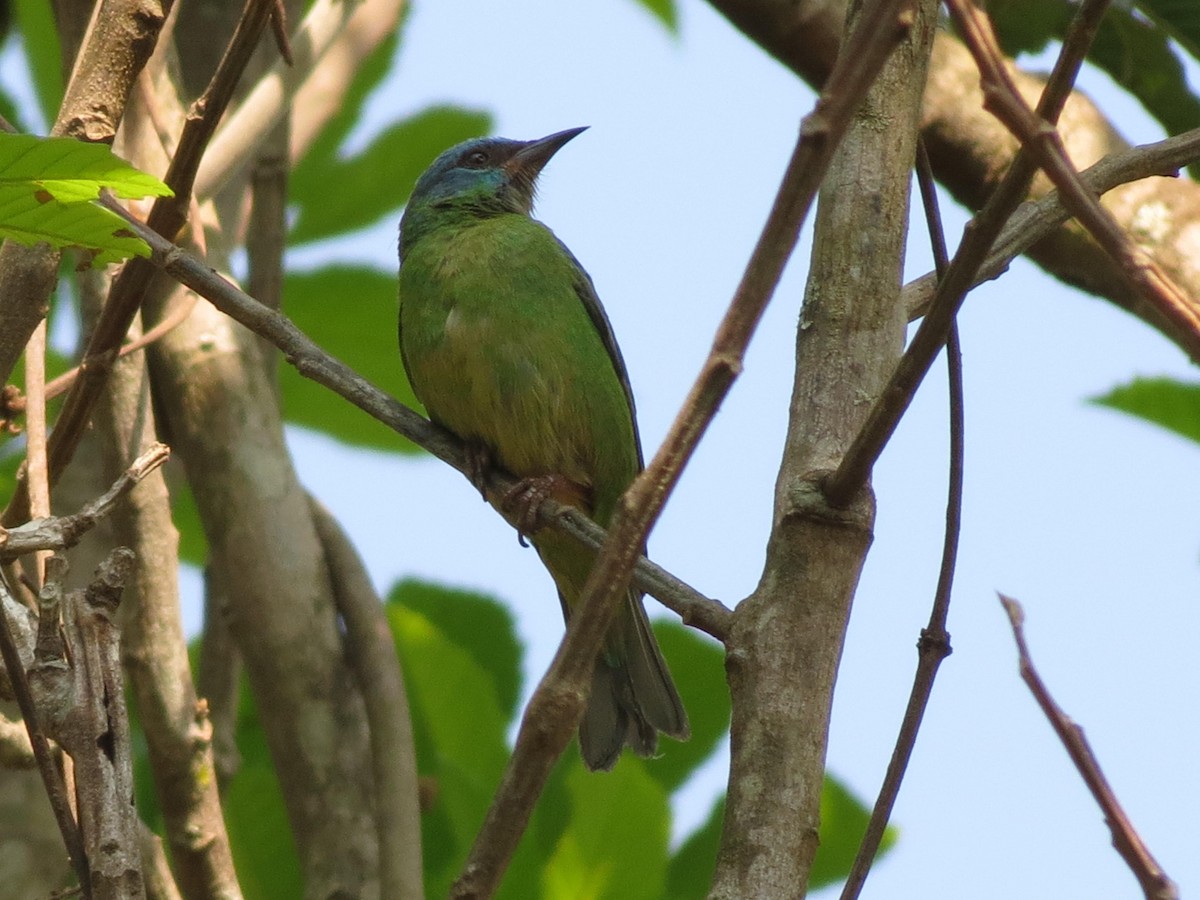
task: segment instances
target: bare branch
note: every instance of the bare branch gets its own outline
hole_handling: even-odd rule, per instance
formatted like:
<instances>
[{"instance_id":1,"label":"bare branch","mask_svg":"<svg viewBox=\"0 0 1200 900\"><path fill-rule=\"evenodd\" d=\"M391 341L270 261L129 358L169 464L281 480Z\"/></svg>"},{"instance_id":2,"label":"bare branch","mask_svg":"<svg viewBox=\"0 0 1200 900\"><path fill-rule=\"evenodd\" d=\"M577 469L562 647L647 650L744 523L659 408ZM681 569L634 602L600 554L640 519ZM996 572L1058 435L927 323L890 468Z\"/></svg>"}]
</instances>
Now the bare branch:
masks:
<instances>
[{"instance_id":1,"label":"bare branch","mask_svg":"<svg viewBox=\"0 0 1200 900\"><path fill-rule=\"evenodd\" d=\"M939 280L936 297L917 332L852 445L824 487L830 503L835 506L847 503L867 480L876 461L897 426L946 339L950 327L1002 227L1028 193L1037 168L1028 148L1023 147L982 211L969 224L945 276ZM1057 121L1107 2L1085 4L1072 27L1072 37L1065 43L1039 103L1039 114L1047 122Z\"/></svg>"},{"instance_id":2,"label":"bare branch","mask_svg":"<svg viewBox=\"0 0 1200 900\"><path fill-rule=\"evenodd\" d=\"M1147 900L1177 900L1179 894L1175 885L1160 866L1131 823L1103 773L1081 727L1071 719L1054 700L1035 668L1027 646L1023 630L1024 614L1020 602L1000 593L999 598L1009 618L1019 653L1021 675L1064 746L1091 793L1102 810L1112 835L1113 845L1129 866L1142 888Z\"/></svg>"},{"instance_id":3,"label":"bare branch","mask_svg":"<svg viewBox=\"0 0 1200 900\"><path fill-rule=\"evenodd\" d=\"M346 628L347 655L355 671L366 706L370 732L375 783L374 801L380 848L380 896L397 900L418 900L424 896L417 764L407 694L390 627L380 600L355 549L332 514L311 496L310 505L329 568L336 602Z\"/></svg>"},{"instance_id":4,"label":"bare branch","mask_svg":"<svg viewBox=\"0 0 1200 900\"><path fill-rule=\"evenodd\" d=\"M1173 324L1177 342L1193 360L1200 360L1200 302L1186 293L1132 238L1081 181L1067 153L1060 135L1027 106L1005 68L1004 59L986 16L968 0L947 0L948 5L980 69L986 105L1023 144L1023 152L1028 151L1059 190L1062 200L1072 214L1114 262L1134 290L1165 319Z\"/></svg>"},{"instance_id":5,"label":"bare branch","mask_svg":"<svg viewBox=\"0 0 1200 900\"><path fill-rule=\"evenodd\" d=\"M35 520L6 531L0 528L0 560L5 560L38 550L63 550L72 546L100 519L111 513L117 502L150 472L164 463L170 454L169 448L162 444L155 444L135 460L104 494L87 504L77 514Z\"/></svg>"},{"instance_id":6,"label":"bare branch","mask_svg":"<svg viewBox=\"0 0 1200 900\"><path fill-rule=\"evenodd\" d=\"M1079 177L1088 189L1100 196L1119 186L1155 176L1177 176L1180 169L1200 160L1200 127L1161 141L1137 146L1105 157L1081 173ZM1029 250L1071 217L1056 190L1036 200L1027 201L1018 208L996 239L986 260L978 271L973 287L1000 275L1017 256ZM903 296L910 321L926 314L935 295L937 280L936 273L929 273L905 285Z\"/></svg>"},{"instance_id":7,"label":"bare branch","mask_svg":"<svg viewBox=\"0 0 1200 900\"><path fill-rule=\"evenodd\" d=\"M461 441L370 384L347 366L324 352L284 315L257 302L203 262L151 230L111 200L103 205L124 217L131 229L150 244L154 265L210 301L218 309L277 347L300 374L330 389L465 475L470 471ZM730 611L718 601L708 598L650 561L641 558L635 568L636 584L690 623L721 640L727 631ZM573 508L548 499L539 507L539 522L557 528L592 547L600 547L607 532ZM499 474L492 479L495 490L504 491L516 484L516 480Z\"/></svg>"},{"instance_id":8,"label":"bare branch","mask_svg":"<svg viewBox=\"0 0 1200 900\"><path fill-rule=\"evenodd\" d=\"M906 37L914 19L911 5L903 0L882 0L849 38L845 54L813 112L805 120L768 219L733 298L715 336L713 348L660 449L619 501L607 540L591 572L553 663L534 693L522 721L513 756L451 896L458 898L490 896L498 885L553 764L565 749L583 710L595 660L646 537L682 471L741 368L743 355L797 240L799 230L851 118L895 47Z\"/></svg>"}]
</instances>

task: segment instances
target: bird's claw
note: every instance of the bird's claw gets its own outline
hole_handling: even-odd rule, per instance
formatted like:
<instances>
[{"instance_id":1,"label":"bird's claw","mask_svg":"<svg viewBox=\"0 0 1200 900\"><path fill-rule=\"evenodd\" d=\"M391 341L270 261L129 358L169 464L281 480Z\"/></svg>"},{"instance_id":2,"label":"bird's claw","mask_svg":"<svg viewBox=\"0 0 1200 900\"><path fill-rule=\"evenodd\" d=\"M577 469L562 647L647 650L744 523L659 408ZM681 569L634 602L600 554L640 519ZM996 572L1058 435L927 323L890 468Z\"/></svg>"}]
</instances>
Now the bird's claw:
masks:
<instances>
[{"instance_id":1,"label":"bird's claw","mask_svg":"<svg viewBox=\"0 0 1200 900\"><path fill-rule=\"evenodd\" d=\"M557 491L571 484L567 479L559 475L541 475L522 479L504 493L501 499L501 508L513 515L518 529L518 540L522 546L527 546L526 536L534 533L540 528L539 515L542 504Z\"/></svg>"}]
</instances>

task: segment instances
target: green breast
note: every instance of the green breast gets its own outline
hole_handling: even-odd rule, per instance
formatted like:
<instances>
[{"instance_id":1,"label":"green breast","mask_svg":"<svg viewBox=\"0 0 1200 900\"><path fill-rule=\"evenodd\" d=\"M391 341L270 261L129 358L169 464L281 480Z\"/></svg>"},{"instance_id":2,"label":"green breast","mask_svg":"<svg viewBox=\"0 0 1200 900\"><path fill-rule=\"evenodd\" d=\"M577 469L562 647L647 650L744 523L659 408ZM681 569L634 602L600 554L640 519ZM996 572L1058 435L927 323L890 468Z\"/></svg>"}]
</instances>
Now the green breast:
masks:
<instances>
[{"instance_id":1,"label":"green breast","mask_svg":"<svg viewBox=\"0 0 1200 900\"><path fill-rule=\"evenodd\" d=\"M575 289L578 277L574 262L544 225L515 214L430 231L407 251L400 273L400 332L402 353L412 386L433 419L465 439L484 442L504 468L521 477L557 473L594 488L598 507L607 507L637 473L637 452L630 410L612 360Z\"/></svg>"}]
</instances>

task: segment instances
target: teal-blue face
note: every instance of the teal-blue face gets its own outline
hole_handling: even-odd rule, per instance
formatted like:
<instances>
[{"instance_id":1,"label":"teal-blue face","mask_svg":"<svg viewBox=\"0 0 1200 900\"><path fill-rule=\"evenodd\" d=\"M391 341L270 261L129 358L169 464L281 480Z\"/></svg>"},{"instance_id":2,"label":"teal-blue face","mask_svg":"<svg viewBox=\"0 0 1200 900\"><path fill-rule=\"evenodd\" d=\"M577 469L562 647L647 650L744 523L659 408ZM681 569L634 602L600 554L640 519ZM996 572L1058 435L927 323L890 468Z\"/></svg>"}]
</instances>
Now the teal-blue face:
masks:
<instances>
[{"instance_id":1,"label":"teal-blue face","mask_svg":"<svg viewBox=\"0 0 1200 900\"><path fill-rule=\"evenodd\" d=\"M505 201L510 191L511 176L505 166L524 145L520 142L496 138L483 138L467 141L444 151L418 179L409 201L410 206L440 205L457 200L497 201L505 208L511 205Z\"/></svg>"},{"instance_id":2,"label":"teal-blue face","mask_svg":"<svg viewBox=\"0 0 1200 900\"><path fill-rule=\"evenodd\" d=\"M567 142L582 132L586 128L573 128L533 141L518 141L500 138L478 138L457 145L442 153L419 178L408 201L400 226L400 249L403 257L406 248L451 214L456 220L463 216L484 218L506 214L529 215L532 210L536 179L550 158Z\"/></svg>"}]
</instances>

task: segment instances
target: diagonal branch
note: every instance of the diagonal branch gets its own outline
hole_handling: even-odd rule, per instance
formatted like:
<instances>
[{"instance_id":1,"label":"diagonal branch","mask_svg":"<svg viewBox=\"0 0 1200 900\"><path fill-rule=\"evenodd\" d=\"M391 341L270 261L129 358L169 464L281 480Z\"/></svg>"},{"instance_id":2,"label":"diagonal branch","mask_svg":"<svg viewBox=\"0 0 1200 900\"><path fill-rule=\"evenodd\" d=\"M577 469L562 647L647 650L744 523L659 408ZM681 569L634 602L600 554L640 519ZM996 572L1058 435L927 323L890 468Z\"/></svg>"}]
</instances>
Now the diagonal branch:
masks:
<instances>
[{"instance_id":1,"label":"diagonal branch","mask_svg":"<svg viewBox=\"0 0 1200 900\"><path fill-rule=\"evenodd\" d=\"M488 897L496 890L552 766L564 750L583 711L593 664L644 541L683 469L740 370L743 355L797 240L798 234L830 162L856 110L896 46L906 37L915 17L910 3L900 0L882 0L861 17L815 110L805 119L774 204L735 295L716 333L712 350L659 451L620 499L606 543L587 581L560 648L527 707L509 765L451 896L458 898Z\"/></svg>"},{"instance_id":2,"label":"diagonal branch","mask_svg":"<svg viewBox=\"0 0 1200 900\"><path fill-rule=\"evenodd\" d=\"M151 210L148 226L157 233L174 237L186 221L196 171L209 141L258 42L272 9L271 0L247 0L246 8L219 66L203 95L196 101L185 125L177 149L164 179L174 192L174 196L157 198ZM50 482L56 481L79 445L96 401L155 272L154 266L142 258L130 259L117 278L83 353L82 371L65 400L49 444ZM7 525L22 521L28 516L28 491L26 481L21 480L1 520Z\"/></svg>"},{"instance_id":3,"label":"diagonal branch","mask_svg":"<svg viewBox=\"0 0 1200 900\"><path fill-rule=\"evenodd\" d=\"M153 264L211 302L216 308L273 344L302 375L326 387L466 475L470 471L462 444L453 436L370 384L347 366L323 351L284 315L256 301L199 260L153 231L113 201L103 201L105 206L123 217L135 233L150 244ZM638 586L680 615L684 621L721 640L727 631L730 611L718 601L706 597L644 557L636 567ZM607 533L581 513L548 499L539 509L539 522L559 529L590 547L599 548ZM512 477L497 475L494 488L504 492L517 483Z\"/></svg>"},{"instance_id":4,"label":"diagonal branch","mask_svg":"<svg viewBox=\"0 0 1200 900\"><path fill-rule=\"evenodd\" d=\"M1178 900L1178 890L1141 839L1113 792L1081 728L1058 706L1035 668L1026 643L1023 629L1024 613L1019 601L999 593L999 598L1009 618L1019 653L1021 675L1064 746L1092 795L1101 808L1111 832L1114 846L1133 872L1143 890L1147 900Z\"/></svg>"},{"instance_id":5,"label":"diagonal branch","mask_svg":"<svg viewBox=\"0 0 1200 900\"><path fill-rule=\"evenodd\" d=\"M1027 194L1037 169L1030 148L1023 148L981 212L968 224L959 247L944 277L939 280L935 298L929 311L857 437L825 487L825 495L833 506L847 505L868 478L873 467L943 345L955 317L1005 223ZM1109 0L1084 3L1060 54L1039 103L1040 123L1057 121Z\"/></svg>"}]
</instances>

